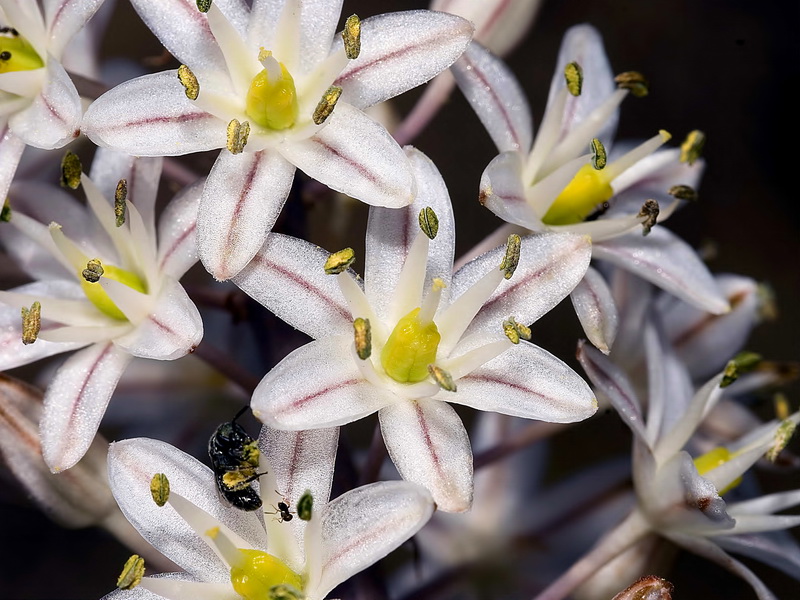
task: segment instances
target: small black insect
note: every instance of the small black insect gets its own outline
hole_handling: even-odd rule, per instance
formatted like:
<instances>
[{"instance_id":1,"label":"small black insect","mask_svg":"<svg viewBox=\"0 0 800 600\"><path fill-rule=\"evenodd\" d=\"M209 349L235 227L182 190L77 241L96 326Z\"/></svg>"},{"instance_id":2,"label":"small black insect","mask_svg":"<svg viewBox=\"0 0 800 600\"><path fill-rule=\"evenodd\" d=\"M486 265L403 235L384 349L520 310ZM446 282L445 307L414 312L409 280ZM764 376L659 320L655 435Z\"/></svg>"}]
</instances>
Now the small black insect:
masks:
<instances>
[{"instance_id":1,"label":"small black insect","mask_svg":"<svg viewBox=\"0 0 800 600\"><path fill-rule=\"evenodd\" d=\"M289 504L283 501L277 502L277 508L280 515L280 522L287 521L291 521L294 515L290 512L290 508Z\"/></svg>"},{"instance_id":2,"label":"small black insect","mask_svg":"<svg viewBox=\"0 0 800 600\"><path fill-rule=\"evenodd\" d=\"M236 508L247 511L255 511L263 505L258 493L252 486L252 482L263 474L256 471L258 466L260 453L257 442L236 421L249 407L245 407L229 422L221 424L209 438L208 452L218 489L223 497Z\"/></svg>"}]
</instances>

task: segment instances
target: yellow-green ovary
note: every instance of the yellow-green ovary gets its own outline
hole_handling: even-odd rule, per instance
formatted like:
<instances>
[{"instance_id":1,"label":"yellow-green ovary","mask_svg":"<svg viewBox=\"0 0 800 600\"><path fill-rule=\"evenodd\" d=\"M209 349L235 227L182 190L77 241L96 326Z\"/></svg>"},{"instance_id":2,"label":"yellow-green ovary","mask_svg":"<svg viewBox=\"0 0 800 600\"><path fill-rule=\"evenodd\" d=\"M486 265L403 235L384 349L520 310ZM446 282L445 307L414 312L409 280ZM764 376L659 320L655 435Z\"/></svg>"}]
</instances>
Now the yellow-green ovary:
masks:
<instances>
[{"instance_id":1,"label":"yellow-green ovary","mask_svg":"<svg viewBox=\"0 0 800 600\"><path fill-rule=\"evenodd\" d=\"M246 101L246 113L249 118L261 127L276 130L286 129L294 125L299 111L296 91L293 78L284 65L280 64L281 75L272 82L266 69L262 70L251 82Z\"/></svg>"},{"instance_id":2,"label":"yellow-green ovary","mask_svg":"<svg viewBox=\"0 0 800 600\"><path fill-rule=\"evenodd\" d=\"M595 169L588 164L581 168L555 200L542 220L547 225L567 225L581 222L594 211L597 206L610 199L613 195L613 190L603 171Z\"/></svg>"},{"instance_id":3,"label":"yellow-green ovary","mask_svg":"<svg viewBox=\"0 0 800 600\"><path fill-rule=\"evenodd\" d=\"M127 320L126 316L113 302L99 282L95 283L91 283L85 280L80 272L78 274L84 294L103 313L115 319L122 320ZM129 271L111 265L103 264L103 273L102 277L109 279L114 280L142 293L147 293L146 287L139 277L135 274Z\"/></svg>"},{"instance_id":4,"label":"yellow-green ovary","mask_svg":"<svg viewBox=\"0 0 800 600\"><path fill-rule=\"evenodd\" d=\"M694 459L694 464L698 472L701 476L729 461L733 456L727 448L723 447L718 447ZM735 480L725 488L719 491L720 496L726 493L738 485L742 481L741 477Z\"/></svg>"},{"instance_id":5,"label":"yellow-green ovary","mask_svg":"<svg viewBox=\"0 0 800 600\"><path fill-rule=\"evenodd\" d=\"M249 549L239 549L243 559L231 568L231 583L235 591L246 600L264 600L269 598L270 589L278 585L287 584L302 592L303 587L303 581L301 576L290 569L287 565L277 558L265 552Z\"/></svg>"},{"instance_id":6,"label":"yellow-green ovary","mask_svg":"<svg viewBox=\"0 0 800 600\"><path fill-rule=\"evenodd\" d=\"M389 337L381 353L381 363L386 373L393 379L402 383L413 383L425 380L429 376L428 365L435 363L439 343L441 338L436 325L433 321L423 323L418 317L421 308L417 308L400 319Z\"/></svg>"},{"instance_id":7,"label":"yellow-green ovary","mask_svg":"<svg viewBox=\"0 0 800 600\"><path fill-rule=\"evenodd\" d=\"M21 71L32 70L44 67L44 63L39 55L25 38L21 36L0 35L0 73L4 73L16 71Z\"/></svg>"}]
</instances>

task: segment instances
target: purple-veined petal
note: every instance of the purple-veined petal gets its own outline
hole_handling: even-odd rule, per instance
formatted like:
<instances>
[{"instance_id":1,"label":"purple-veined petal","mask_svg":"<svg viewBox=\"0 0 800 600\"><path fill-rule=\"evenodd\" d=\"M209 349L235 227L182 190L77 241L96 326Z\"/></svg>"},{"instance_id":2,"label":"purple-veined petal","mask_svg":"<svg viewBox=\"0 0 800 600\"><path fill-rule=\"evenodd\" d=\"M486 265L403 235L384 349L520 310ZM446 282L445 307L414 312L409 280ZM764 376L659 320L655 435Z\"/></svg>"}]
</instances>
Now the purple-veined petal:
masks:
<instances>
[{"instance_id":1,"label":"purple-veined petal","mask_svg":"<svg viewBox=\"0 0 800 600\"><path fill-rule=\"evenodd\" d=\"M505 64L477 42L472 42L461 57L454 63L451 69L459 86L470 104L475 111L500 152L515 151L526 153L531 149L533 123L528 103L518 81Z\"/></svg>"},{"instance_id":2,"label":"purple-veined petal","mask_svg":"<svg viewBox=\"0 0 800 600\"><path fill-rule=\"evenodd\" d=\"M611 292L603 276L593 268L589 266L583 278L571 293L572 302L583 329L591 343L605 354L609 353L617 332L619 317Z\"/></svg>"},{"instance_id":3,"label":"purple-veined petal","mask_svg":"<svg viewBox=\"0 0 800 600\"><path fill-rule=\"evenodd\" d=\"M102 4L104 0L45 0L43 3L45 20L49 38L48 50L56 57L61 58L64 49L76 33L81 30Z\"/></svg>"},{"instance_id":4,"label":"purple-veined petal","mask_svg":"<svg viewBox=\"0 0 800 600\"><path fill-rule=\"evenodd\" d=\"M40 93L33 101L29 107L11 116L8 123L11 130L27 144L40 148L49 149L61 147L79 135L82 115L82 109L80 99L73 83L60 63L50 56L47 62L47 73L45 83Z\"/></svg>"},{"instance_id":5,"label":"purple-veined petal","mask_svg":"<svg viewBox=\"0 0 800 600\"><path fill-rule=\"evenodd\" d=\"M421 152L407 145L405 151L410 161L416 181L417 193L414 202L409 206L397 209L377 207L370 208L367 230L365 266L365 293L377 316L386 317L392 300L392 293L396 289L400 274L413 241L421 232L418 213L426 207L432 208L437 215L439 226L437 237L429 243L425 280L423 287L424 292L430 290L433 278L440 278L447 286L442 292L441 303L446 304L449 293L455 243L455 229L452 207L446 186L433 162Z\"/></svg>"},{"instance_id":6,"label":"purple-veined petal","mask_svg":"<svg viewBox=\"0 0 800 600\"><path fill-rule=\"evenodd\" d=\"M663 227L655 227L647 237L635 232L618 238L595 243L593 247L593 254L595 258L606 260L643 278L701 309L717 314L721 314L729 311L729 305L713 278L694 250L682 240Z\"/></svg>"},{"instance_id":7,"label":"purple-veined petal","mask_svg":"<svg viewBox=\"0 0 800 600\"><path fill-rule=\"evenodd\" d=\"M390 403L398 400L391 392L376 387L365 380L351 358L350 347L353 343L353 335L329 337L314 341L292 352L265 376L253 393L252 404L254 415L267 425L277 428L295 430L325 428L348 423L373 413Z\"/></svg>"},{"instance_id":8,"label":"purple-veined petal","mask_svg":"<svg viewBox=\"0 0 800 600\"><path fill-rule=\"evenodd\" d=\"M322 549L321 579L317 584L315 597L324 598L335 586L384 557L417 532L431 517L434 507L430 494L422 487L407 482L395 481L383 481L354 489L338 497L325 507L320 525Z\"/></svg>"},{"instance_id":9,"label":"purple-veined petal","mask_svg":"<svg viewBox=\"0 0 800 600\"><path fill-rule=\"evenodd\" d=\"M12 132L5 119L0 119L3 125L0 129L0 197L5 198L7 194L17 168L20 159L25 146L25 142Z\"/></svg>"},{"instance_id":10,"label":"purple-veined petal","mask_svg":"<svg viewBox=\"0 0 800 600\"><path fill-rule=\"evenodd\" d=\"M45 460L53 472L59 472L72 467L84 454L92 442L109 401L120 377L132 358L130 354L118 348L111 342L95 344L71 356L57 371L47 390L41 425L42 448Z\"/></svg>"},{"instance_id":11,"label":"purple-veined petal","mask_svg":"<svg viewBox=\"0 0 800 600\"><path fill-rule=\"evenodd\" d=\"M211 170L200 200L197 227L197 236L199 256L207 270L218 280L227 280L241 271L259 250L279 215L289 193L295 172L294 167L275 152L263 151L252 153L233 154L223 149Z\"/></svg>"},{"instance_id":12,"label":"purple-veined petal","mask_svg":"<svg viewBox=\"0 0 800 600\"><path fill-rule=\"evenodd\" d=\"M655 289L650 283L623 269L611 266L605 270L608 276L616 306L621 317L617 334L614 345L614 362L625 369L638 369L643 355L643 342L641 332L644 326L645 319L649 317Z\"/></svg>"},{"instance_id":13,"label":"purple-veined petal","mask_svg":"<svg viewBox=\"0 0 800 600\"><path fill-rule=\"evenodd\" d=\"M158 222L158 271L179 280L199 259L197 247L196 233L198 210L205 179L202 179L179 192L164 209Z\"/></svg>"},{"instance_id":14,"label":"purple-veined petal","mask_svg":"<svg viewBox=\"0 0 800 600\"><path fill-rule=\"evenodd\" d=\"M526 199L526 193L523 181L523 164L522 155L518 152L504 152L493 159L483 172L480 183L479 202L504 221L534 230L541 230L544 226Z\"/></svg>"},{"instance_id":15,"label":"purple-veined petal","mask_svg":"<svg viewBox=\"0 0 800 600\"><path fill-rule=\"evenodd\" d=\"M359 108L368 107L393 97L426 82L448 67L463 53L473 34L473 26L469 21L450 14L420 10L384 14L368 18L361 22L361 52L358 58L351 61L338 77L334 84L343 88L342 99ZM342 37L336 37L331 52L342 52Z\"/></svg>"},{"instance_id":16,"label":"purple-veined petal","mask_svg":"<svg viewBox=\"0 0 800 600\"><path fill-rule=\"evenodd\" d=\"M456 392L439 392L437 398L477 409L550 422L567 423L583 420L594 414L597 409L597 402L592 391L583 379L563 362L548 352L530 343L521 341L481 367L458 379Z\"/></svg>"},{"instance_id":17,"label":"purple-veined petal","mask_svg":"<svg viewBox=\"0 0 800 600\"><path fill-rule=\"evenodd\" d=\"M114 340L116 345L137 357L161 360L174 360L194 351L202 339L203 327L199 312L180 284L172 279L166 279L163 283L157 300L152 310L143 322L139 323L133 331Z\"/></svg>"},{"instance_id":18,"label":"purple-veined petal","mask_svg":"<svg viewBox=\"0 0 800 600\"><path fill-rule=\"evenodd\" d=\"M284 157L311 177L338 191L371 205L398 208L407 205L413 201L415 193L415 185L409 161L400 147L383 127L352 106L340 101L322 129L308 139L285 143L279 148Z\"/></svg>"},{"instance_id":19,"label":"purple-veined petal","mask_svg":"<svg viewBox=\"0 0 800 600\"><path fill-rule=\"evenodd\" d=\"M511 278L502 281L485 303L465 333L473 333L477 331L497 331L505 320L512 316L519 322L526 325L533 323L563 300L584 276L591 256L591 242L587 237L568 234L537 234L522 238L519 265ZM466 264L453 276L451 297L456 299L491 269L498 269L505 254L505 247L500 247Z\"/></svg>"},{"instance_id":20,"label":"purple-veined petal","mask_svg":"<svg viewBox=\"0 0 800 600\"><path fill-rule=\"evenodd\" d=\"M608 399L620 415L622 419L642 441L646 442L647 438L641 410L641 404L633 389L632 385L624 372L599 351L583 343L579 343L577 357L598 393Z\"/></svg>"},{"instance_id":21,"label":"purple-veined petal","mask_svg":"<svg viewBox=\"0 0 800 600\"><path fill-rule=\"evenodd\" d=\"M214 116L196 107L185 95L185 90L178 79L176 69L155 74L143 76L126 82L107 92L91 104L84 117L83 131L95 144L139 156L156 156L179 155L224 147L227 138L226 123Z\"/></svg>"},{"instance_id":22,"label":"purple-veined petal","mask_svg":"<svg viewBox=\"0 0 800 600\"><path fill-rule=\"evenodd\" d=\"M230 573L227 567L170 504L158 508L153 500L149 485L154 474L162 473L167 476L171 489L240 537L250 547L263 548L265 544L264 529L256 513L243 511L228 506L221 498L217 489L214 476L210 469L192 457L164 442L142 438L113 443L109 450L109 477L112 491L123 513L145 539L162 553L188 572L204 581L230 584Z\"/></svg>"},{"instance_id":23,"label":"purple-veined petal","mask_svg":"<svg viewBox=\"0 0 800 600\"><path fill-rule=\"evenodd\" d=\"M795 579L800 579L800 547L794 537L787 532L770 532L763 534L752 534L715 537L713 541L726 550L755 559L782 571Z\"/></svg>"},{"instance_id":24,"label":"purple-veined petal","mask_svg":"<svg viewBox=\"0 0 800 600\"><path fill-rule=\"evenodd\" d=\"M447 512L463 512L469 509L472 501L473 486L472 479L472 453L468 436L460 419L453 408L446 403L428 398L403 400L381 409L378 413L386 448L403 479L422 485L430 491L438 509Z\"/></svg>"},{"instance_id":25,"label":"purple-veined petal","mask_svg":"<svg viewBox=\"0 0 800 600\"><path fill-rule=\"evenodd\" d=\"M313 338L321 338L333 335L352 334L353 317L335 276L326 274L323 268L329 253L312 243L272 232L256 257L232 280L237 286L280 318Z\"/></svg>"}]
</instances>

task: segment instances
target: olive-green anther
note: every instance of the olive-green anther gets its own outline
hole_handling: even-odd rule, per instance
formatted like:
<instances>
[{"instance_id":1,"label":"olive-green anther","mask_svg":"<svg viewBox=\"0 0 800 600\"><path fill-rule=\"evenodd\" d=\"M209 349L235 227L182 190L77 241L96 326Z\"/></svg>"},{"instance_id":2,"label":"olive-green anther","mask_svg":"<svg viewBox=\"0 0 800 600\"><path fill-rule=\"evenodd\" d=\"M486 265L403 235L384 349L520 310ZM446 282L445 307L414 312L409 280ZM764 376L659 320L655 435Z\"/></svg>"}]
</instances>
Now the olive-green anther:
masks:
<instances>
[{"instance_id":1,"label":"olive-green anther","mask_svg":"<svg viewBox=\"0 0 800 600\"><path fill-rule=\"evenodd\" d=\"M564 73L568 92L573 96L580 96L582 90L583 76L582 70L580 66L577 62L571 62L566 65Z\"/></svg>"},{"instance_id":2,"label":"olive-green anther","mask_svg":"<svg viewBox=\"0 0 800 600\"><path fill-rule=\"evenodd\" d=\"M644 203L637 217L642 218L643 236L648 235L653 227L656 225L660 209L658 202L653 199L647 199Z\"/></svg>"},{"instance_id":3,"label":"olive-green anther","mask_svg":"<svg viewBox=\"0 0 800 600\"><path fill-rule=\"evenodd\" d=\"M350 267L355 260L355 251L351 248L346 248L337 252L330 254L324 265L324 269L325 273L330 275L335 274L340 274Z\"/></svg>"},{"instance_id":4,"label":"olive-green anther","mask_svg":"<svg viewBox=\"0 0 800 600\"><path fill-rule=\"evenodd\" d=\"M641 73L634 71L629 71L618 74L615 78L615 81L619 88L628 90L636 97L645 97L649 92L649 86L648 82Z\"/></svg>"},{"instance_id":5,"label":"olive-green anther","mask_svg":"<svg viewBox=\"0 0 800 600\"><path fill-rule=\"evenodd\" d=\"M32 344L37 340L41 325L41 305L39 301L34 301L30 309L23 307L21 308L22 328L22 343L26 345Z\"/></svg>"},{"instance_id":6,"label":"olive-green anther","mask_svg":"<svg viewBox=\"0 0 800 600\"><path fill-rule=\"evenodd\" d=\"M126 562L120 575L117 580L117 588L125 590L132 589L139 585L144 574L144 559L134 553Z\"/></svg>"},{"instance_id":7,"label":"olive-green anther","mask_svg":"<svg viewBox=\"0 0 800 600\"><path fill-rule=\"evenodd\" d=\"M532 334L530 328L516 321L513 316L503 322L502 325L504 333L509 340L514 344L518 344L521 339L527 341L531 340Z\"/></svg>"},{"instance_id":8,"label":"olive-green anther","mask_svg":"<svg viewBox=\"0 0 800 600\"><path fill-rule=\"evenodd\" d=\"M62 187L67 187L74 190L80 186L82 170L82 165L78 156L69 150L63 157L61 165L61 177L60 182Z\"/></svg>"},{"instance_id":9,"label":"olive-green anther","mask_svg":"<svg viewBox=\"0 0 800 600\"><path fill-rule=\"evenodd\" d=\"M693 202L698 200L698 194L696 190L690 186L686 185L674 185L668 189L668 194L680 200L692 201Z\"/></svg>"},{"instance_id":10,"label":"olive-green anther","mask_svg":"<svg viewBox=\"0 0 800 600\"><path fill-rule=\"evenodd\" d=\"M369 358L372 350L371 329L369 319L359 318L355 319L353 324L354 330L354 338L356 351L358 356L361 360L365 360Z\"/></svg>"},{"instance_id":11,"label":"olive-green anther","mask_svg":"<svg viewBox=\"0 0 800 600\"><path fill-rule=\"evenodd\" d=\"M198 9L201 13L207 13L210 9L212 4L212 0L196 0L196 4Z\"/></svg>"},{"instance_id":12,"label":"olive-green anther","mask_svg":"<svg viewBox=\"0 0 800 600\"><path fill-rule=\"evenodd\" d=\"M593 138L590 145L592 156L591 160L593 168L596 170L600 170L604 169L607 163L607 154L603 144L598 138Z\"/></svg>"},{"instance_id":13,"label":"olive-green anther","mask_svg":"<svg viewBox=\"0 0 800 600\"><path fill-rule=\"evenodd\" d=\"M297 510L297 514L300 519L304 521L310 521L312 517L313 507L313 497L310 491L306 490L298 501L296 506Z\"/></svg>"},{"instance_id":14,"label":"olive-green anther","mask_svg":"<svg viewBox=\"0 0 800 600\"><path fill-rule=\"evenodd\" d=\"M515 234L511 234L508 238L507 243L506 252L499 268L504 271L504 278L509 279L512 277L519 263L521 247L521 239L519 235Z\"/></svg>"},{"instance_id":15,"label":"olive-green anther","mask_svg":"<svg viewBox=\"0 0 800 600\"><path fill-rule=\"evenodd\" d=\"M457 386L450 373L438 366L432 364L428 366L428 370L431 376L434 380L444 391L457 392Z\"/></svg>"},{"instance_id":16,"label":"olive-green anther","mask_svg":"<svg viewBox=\"0 0 800 600\"><path fill-rule=\"evenodd\" d=\"M701 130L694 130L689 133L680 147L680 161L692 165L699 159L706 141L706 136Z\"/></svg>"},{"instance_id":17,"label":"olive-green anther","mask_svg":"<svg viewBox=\"0 0 800 600\"><path fill-rule=\"evenodd\" d=\"M2 209L0 209L0 222L10 222L12 217L12 210L10 206L9 198L6 198L4 203Z\"/></svg>"},{"instance_id":18,"label":"olive-green anther","mask_svg":"<svg viewBox=\"0 0 800 600\"><path fill-rule=\"evenodd\" d=\"M83 279L90 283L97 283L104 273L104 269L100 260L98 259L92 259L88 261L87 266L82 272Z\"/></svg>"},{"instance_id":19,"label":"olive-green anther","mask_svg":"<svg viewBox=\"0 0 800 600\"><path fill-rule=\"evenodd\" d=\"M158 507L162 507L168 502L170 491L170 485L167 476L163 473L157 473L151 478L150 486L151 496Z\"/></svg>"},{"instance_id":20,"label":"olive-green anther","mask_svg":"<svg viewBox=\"0 0 800 600\"><path fill-rule=\"evenodd\" d=\"M425 207L420 212L418 218L420 228L427 237L432 240L438 235L439 225L438 217L435 212L431 207Z\"/></svg>"},{"instance_id":21,"label":"olive-green anther","mask_svg":"<svg viewBox=\"0 0 800 600\"><path fill-rule=\"evenodd\" d=\"M359 57L361 46L361 23L359 17L353 14L346 20L342 35L346 55L348 59L354 59Z\"/></svg>"},{"instance_id":22,"label":"olive-green anther","mask_svg":"<svg viewBox=\"0 0 800 600\"><path fill-rule=\"evenodd\" d=\"M782 450L784 449L791 439L796 429L796 424L791 420L785 419L778 427L774 435L773 443L767 451L765 455L769 461L774 462Z\"/></svg>"},{"instance_id":23,"label":"olive-green anther","mask_svg":"<svg viewBox=\"0 0 800 600\"><path fill-rule=\"evenodd\" d=\"M236 119L232 119L227 126L227 137L226 148L233 154L238 154L242 152L248 140L250 129L249 121L245 121L241 123Z\"/></svg>"},{"instance_id":24,"label":"olive-green anther","mask_svg":"<svg viewBox=\"0 0 800 600\"><path fill-rule=\"evenodd\" d=\"M721 388L727 387L737 380L739 376L755 370L762 361L761 355L752 352L744 351L739 353L730 360L725 367L720 385Z\"/></svg>"},{"instance_id":25,"label":"olive-green anther","mask_svg":"<svg viewBox=\"0 0 800 600\"><path fill-rule=\"evenodd\" d=\"M199 94L199 83L196 77L189 67L182 64L178 69L177 73L178 75L178 79L185 89L185 94L188 99L192 100L196 100Z\"/></svg>"},{"instance_id":26,"label":"olive-green anther","mask_svg":"<svg viewBox=\"0 0 800 600\"><path fill-rule=\"evenodd\" d=\"M126 178L125 180L124 178L119 180L115 190L114 201L114 206L115 220L116 227L121 227L125 222L126 200L128 191Z\"/></svg>"},{"instance_id":27,"label":"olive-green anther","mask_svg":"<svg viewBox=\"0 0 800 600\"><path fill-rule=\"evenodd\" d=\"M323 95L316 107L311 118L316 125L321 125L330 115L333 111L343 90L340 86L330 86Z\"/></svg>"}]
</instances>

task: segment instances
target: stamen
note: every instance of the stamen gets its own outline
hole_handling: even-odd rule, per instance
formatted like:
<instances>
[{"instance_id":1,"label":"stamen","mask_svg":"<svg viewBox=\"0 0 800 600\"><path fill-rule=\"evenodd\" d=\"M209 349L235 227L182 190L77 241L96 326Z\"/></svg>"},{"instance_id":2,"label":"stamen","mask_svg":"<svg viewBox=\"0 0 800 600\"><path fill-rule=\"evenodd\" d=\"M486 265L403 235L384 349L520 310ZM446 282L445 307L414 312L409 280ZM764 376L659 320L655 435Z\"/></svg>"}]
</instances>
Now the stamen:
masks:
<instances>
[{"instance_id":1,"label":"stamen","mask_svg":"<svg viewBox=\"0 0 800 600\"><path fill-rule=\"evenodd\" d=\"M423 302L418 317L422 324L426 324L432 321L439 306L442 290L447 287L443 280L439 278L434 278L432 281L432 285L431 290Z\"/></svg>"},{"instance_id":2,"label":"stamen","mask_svg":"<svg viewBox=\"0 0 800 600\"><path fill-rule=\"evenodd\" d=\"M330 254L324 265L324 270L326 274L332 275L341 273L348 269L352 265L355 260L355 254L353 248L346 248L337 252Z\"/></svg>"},{"instance_id":3,"label":"stamen","mask_svg":"<svg viewBox=\"0 0 800 600\"><path fill-rule=\"evenodd\" d=\"M118 578L117 583L117 588L124 590L129 590L134 588L139 585L144 574L144 559L134 553L126 562L121 573Z\"/></svg>"},{"instance_id":4,"label":"stamen","mask_svg":"<svg viewBox=\"0 0 800 600\"><path fill-rule=\"evenodd\" d=\"M361 46L361 25L359 17L354 13L346 20L342 35L346 55L348 59L355 59L359 57Z\"/></svg>"},{"instance_id":5,"label":"stamen","mask_svg":"<svg viewBox=\"0 0 800 600\"><path fill-rule=\"evenodd\" d=\"M790 414L788 401L785 395L781 393L777 393L774 398L775 412L778 419L783 420L788 418Z\"/></svg>"},{"instance_id":6,"label":"stamen","mask_svg":"<svg viewBox=\"0 0 800 600\"><path fill-rule=\"evenodd\" d=\"M330 115L333 111L338 100L342 93L343 89L338 86L330 86L323 95L316 107L311 118L316 125L321 125Z\"/></svg>"},{"instance_id":7,"label":"stamen","mask_svg":"<svg viewBox=\"0 0 800 600\"><path fill-rule=\"evenodd\" d=\"M786 446L792 437L796 429L796 423L792 420L787 418L779 425L775 433L773 443L767 451L765 455L769 461L774 462L780 453Z\"/></svg>"},{"instance_id":8,"label":"stamen","mask_svg":"<svg viewBox=\"0 0 800 600\"><path fill-rule=\"evenodd\" d=\"M450 373L443 369L433 364L428 366L428 370L431 376L434 380L444 391L457 392L457 387Z\"/></svg>"},{"instance_id":9,"label":"stamen","mask_svg":"<svg viewBox=\"0 0 800 600\"><path fill-rule=\"evenodd\" d=\"M92 259L88 261L86 268L82 271L82 275L85 281L89 283L97 283L104 274L104 269L99 259Z\"/></svg>"},{"instance_id":10,"label":"stamen","mask_svg":"<svg viewBox=\"0 0 800 600\"><path fill-rule=\"evenodd\" d=\"M115 190L114 201L114 210L116 221L115 220L116 227L121 227L125 222L125 215L127 194L128 192L126 179L123 178L119 181Z\"/></svg>"},{"instance_id":11,"label":"stamen","mask_svg":"<svg viewBox=\"0 0 800 600\"><path fill-rule=\"evenodd\" d=\"M26 345L34 343L38 337L41 326L41 305L39 301L34 301L30 309L23 307L21 308L22 328L22 343Z\"/></svg>"},{"instance_id":12,"label":"stamen","mask_svg":"<svg viewBox=\"0 0 800 600\"><path fill-rule=\"evenodd\" d=\"M649 91L649 85L647 81L641 73L634 71L629 71L618 74L615 78L615 81L620 89L628 90L636 97L643 97L647 95Z\"/></svg>"},{"instance_id":13,"label":"stamen","mask_svg":"<svg viewBox=\"0 0 800 600\"><path fill-rule=\"evenodd\" d=\"M69 150L63 157L61 165L61 186L75 190L79 187L81 182L82 166L81 162L78 156Z\"/></svg>"},{"instance_id":14,"label":"stamen","mask_svg":"<svg viewBox=\"0 0 800 600\"><path fill-rule=\"evenodd\" d=\"M504 333L509 340L514 344L518 344L520 340L530 341L532 336L530 328L516 321L513 316L503 322L502 325Z\"/></svg>"},{"instance_id":15,"label":"stamen","mask_svg":"<svg viewBox=\"0 0 800 600\"><path fill-rule=\"evenodd\" d=\"M439 223L438 218L434 210L430 207L426 207L420 211L418 218L420 228L427 237L432 240L438 235Z\"/></svg>"},{"instance_id":16,"label":"stamen","mask_svg":"<svg viewBox=\"0 0 800 600\"><path fill-rule=\"evenodd\" d=\"M250 128L249 122L245 121L241 123L236 119L232 119L227 126L227 139L226 148L233 154L238 154L242 152L248 140Z\"/></svg>"},{"instance_id":17,"label":"stamen","mask_svg":"<svg viewBox=\"0 0 800 600\"><path fill-rule=\"evenodd\" d=\"M356 318L353 323L354 331L354 338L357 355L361 360L365 360L369 358L372 350L371 329L369 319L360 318Z\"/></svg>"},{"instance_id":18,"label":"stamen","mask_svg":"<svg viewBox=\"0 0 800 600\"><path fill-rule=\"evenodd\" d=\"M577 62L571 62L566 65L564 73L565 76L567 89L570 94L574 96L580 96L582 90L583 76L582 70Z\"/></svg>"},{"instance_id":19,"label":"stamen","mask_svg":"<svg viewBox=\"0 0 800 600\"><path fill-rule=\"evenodd\" d=\"M185 89L185 94L188 99L195 101L199 94L199 83L196 77L189 67L182 64L178 69L178 79ZM210 0L208 3L209 9L211 4ZM206 11L200 11L203 12L207 12L208 8Z\"/></svg>"},{"instance_id":20,"label":"stamen","mask_svg":"<svg viewBox=\"0 0 800 600\"><path fill-rule=\"evenodd\" d=\"M680 200L685 200L693 202L698 200L698 194L695 189L687 185L674 185L668 189L668 194Z\"/></svg>"},{"instance_id":21,"label":"stamen","mask_svg":"<svg viewBox=\"0 0 800 600\"><path fill-rule=\"evenodd\" d=\"M681 145L680 161L692 165L700 158L706 139L705 134L699 130L694 130L689 133L684 141Z\"/></svg>"},{"instance_id":22,"label":"stamen","mask_svg":"<svg viewBox=\"0 0 800 600\"><path fill-rule=\"evenodd\" d=\"M507 241L506 253L500 265L499 269L504 271L504 278L507 280L512 277L519 262L521 245L521 239L519 235L515 234L510 234Z\"/></svg>"},{"instance_id":23,"label":"stamen","mask_svg":"<svg viewBox=\"0 0 800 600\"><path fill-rule=\"evenodd\" d=\"M671 139L671 134L665 130L659 130L658 134L652 137L609 164L605 170L605 176L609 182L629 168L654 152L665 143Z\"/></svg>"},{"instance_id":24,"label":"stamen","mask_svg":"<svg viewBox=\"0 0 800 600\"><path fill-rule=\"evenodd\" d=\"M598 138L593 138L590 145L592 156L591 160L593 168L596 170L600 170L604 169L607 163L607 154L603 144Z\"/></svg>"},{"instance_id":25,"label":"stamen","mask_svg":"<svg viewBox=\"0 0 800 600\"><path fill-rule=\"evenodd\" d=\"M150 485L151 496L158 507L163 507L169 499L170 491L170 485L167 476L163 473L157 473L152 477Z\"/></svg>"},{"instance_id":26,"label":"stamen","mask_svg":"<svg viewBox=\"0 0 800 600\"><path fill-rule=\"evenodd\" d=\"M637 216L639 218L643 218L642 224L643 230L643 236L647 236L650 232L652 228L657 222L657 218L659 214L660 210L658 202L653 199L646 200Z\"/></svg>"},{"instance_id":27,"label":"stamen","mask_svg":"<svg viewBox=\"0 0 800 600\"><path fill-rule=\"evenodd\" d=\"M3 205L2 209L0 209L0 222L10 222L12 215L12 210L10 206L9 198L7 197Z\"/></svg>"},{"instance_id":28,"label":"stamen","mask_svg":"<svg viewBox=\"0 0 800 600\"><path fill-rule=\"evenodd\" d=\"M198 9L201 13L207 13L210 9L212 5L212 0L196 0L196 4Z\"/></svg>"},{"instance_id":29,"label":"stamen","mask_svg":"<svg viewBox=\"0 0 800 600\"><path fill-rule=\"evenodd\" d=\"M313 507L313 497L310 491L306 490L297 503L296 507L298 516L301 520L310 521L312 517Z\"/></svg>"},{"instance_id":30,"label":"stamen","mask_svg":"<svg viewBox=\"0 0 800 600\"><path fill-rule=\"evenodd\" d=\"M730 385L738 379L738 377L752 371L761 363L762 359L761 355L752 352L744 351L739 353L732 359L728 362L724 370L722 379L719 387L724 388Z\"/></svg>"}]
</instances>

